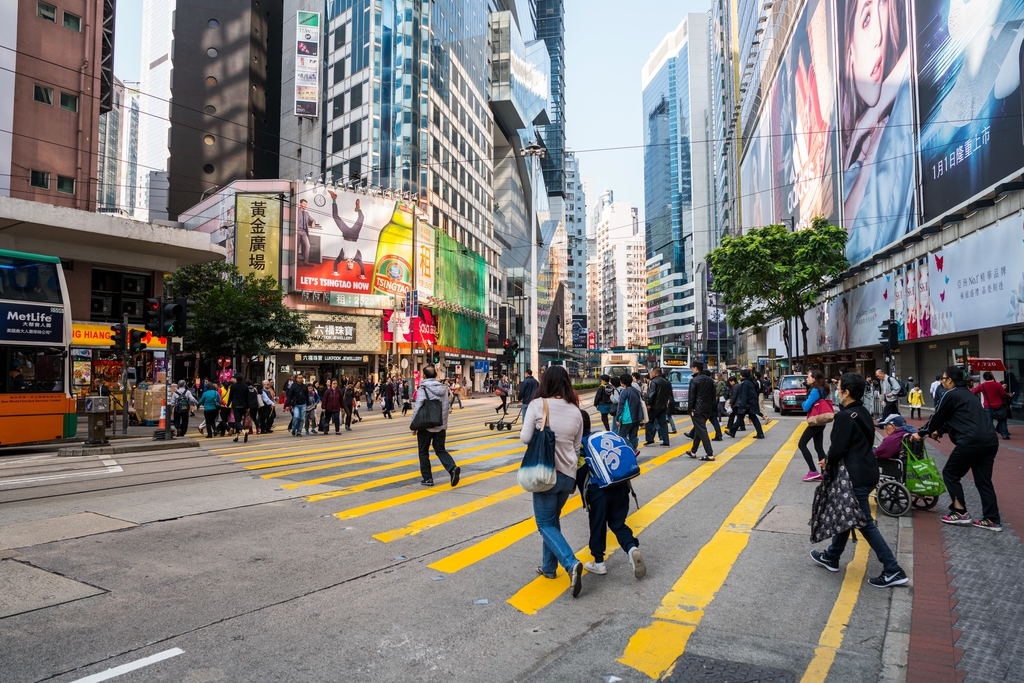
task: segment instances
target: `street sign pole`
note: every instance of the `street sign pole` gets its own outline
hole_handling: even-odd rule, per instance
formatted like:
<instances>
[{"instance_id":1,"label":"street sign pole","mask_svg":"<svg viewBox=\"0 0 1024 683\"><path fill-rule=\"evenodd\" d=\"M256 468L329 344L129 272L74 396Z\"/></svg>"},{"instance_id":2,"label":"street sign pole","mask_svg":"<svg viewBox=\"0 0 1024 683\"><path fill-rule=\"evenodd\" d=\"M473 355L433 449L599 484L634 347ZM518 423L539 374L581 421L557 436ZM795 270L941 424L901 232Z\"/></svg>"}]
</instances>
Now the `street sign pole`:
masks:
<instances>
[{"instance_id":1,"label":"street sign pole","mask_svg":"<svg viewBox=\"0 0 1024 683\"><path fill-rule=\"evenodd\" d=\"M129 403L128 372L129 361L131 357L128 340L130 336L128 329L128 316L126 313L123 317L126 333L126 340L124 352L122 359L122 378L123 392L122 415L122 434L127 436Z\"/></svg>"}]
</instances>

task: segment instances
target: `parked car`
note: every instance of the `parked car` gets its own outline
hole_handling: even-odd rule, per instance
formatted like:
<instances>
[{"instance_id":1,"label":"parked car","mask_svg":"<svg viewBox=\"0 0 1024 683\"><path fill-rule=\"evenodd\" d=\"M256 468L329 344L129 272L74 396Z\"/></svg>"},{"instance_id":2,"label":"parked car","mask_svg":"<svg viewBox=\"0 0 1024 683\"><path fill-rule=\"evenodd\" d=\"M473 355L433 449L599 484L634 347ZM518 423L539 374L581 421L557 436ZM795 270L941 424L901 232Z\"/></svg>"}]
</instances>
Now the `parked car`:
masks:
<instances>
[{"instance_id":1,"label":"parked car","mask_svg":"<svg viewBox=\"0 0 1024 683\"><path fill-rule=\"evenodd\" d=\"M784 375L779 381L773 394L773 407L775 412L783 414L790 411L803 412L802 405L807 396L806 379L805 375Z\"/></svg>"},{"instance_id":2,"label":"parked car","mask_svg":"<svg viewBox=\"0 0 1024 683\"><path fill-rule=\"evenodd\" d=\"M692 369L687 368L682 369L673 369L668 371L668 378L672 385L672 390L675 414L685 414L688 410L688 395L689 385L693 375Z\"/></svg>"}]
</instances>

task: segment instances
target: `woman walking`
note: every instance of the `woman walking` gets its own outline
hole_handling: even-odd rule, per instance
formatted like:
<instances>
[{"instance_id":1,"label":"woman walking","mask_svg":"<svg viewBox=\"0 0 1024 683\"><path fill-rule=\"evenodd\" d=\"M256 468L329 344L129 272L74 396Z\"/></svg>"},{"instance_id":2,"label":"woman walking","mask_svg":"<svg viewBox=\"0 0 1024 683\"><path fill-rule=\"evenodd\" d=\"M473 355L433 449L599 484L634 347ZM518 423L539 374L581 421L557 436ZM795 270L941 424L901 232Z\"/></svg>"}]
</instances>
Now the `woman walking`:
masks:
<instances>
[{"instance_id":1,"label":"woman walking","mask_svg":"<svg viewBox=\"0 0 1024 683\"><path fill-rule=\"evenodd\" d=\"M363 421L359 413L359 407L362 401L364 383L360 381L355 384L354 389L353 412L353 417L359 422Z\"/></svg>"},{"instance_id":2,"label":"woman walking","mask_svg":"<svg viewBox=\"0 0 1024 683\"><path fill-rule=\"evenodd\" d=\"M524 417L520 440L528 444L544 421L545 407L548 413L547 426L555 433L555 464L557 481L554 487L547 491L533 494L533 505L537 527L543 540L542 563L536 571L547 578L555 578L559 563L569 574L573 598L577 597L581 590L582 563L577 558L560 530L560 516L563 507L575 488L575 478L583 431L583 421L578 399L567 373L562 366L552 366L543 373L536 398L531 401Z\"/></svg>"},{"instance_id":3,"label":"woman walking","mask_svg":"<svg viewBox=\"0 0 1024 683\"><path fill-rule=\"evenodd\" d=\"M391 414L394 409L394 401L395 395L393 382L384 382L381 387L382 399L382 408L383 414L386 419L393 419Z\"/></svg>"},{"instance_id":4,"label":"woman walking","mask_svg":"<svg viewBox=\"0 0 1024 683\"><path fill-rule=\"evenodd\" d=\"M206 383L206 389L202 394L198 402L198 406L203 410L207 434L206 438L212 438L214 434L215 424L219 413L219 409L221 402L219 387L216 382L211 381Z\"/></svg>"},{"instance_id":5,"label":"woman walking","mask_svg":"<svg viewBox=\"0 0 1024 683\"><path fill-rule=\"evenodd\" d=\"M243 380L241 375L235 375L234 380L228 391L229 395L229 402L232 412L235 436L233 442L238 442L238 435L243 434L243 442L247 444L248 438L248 432L243 429L244 420L249 411L249 388Z\"/></svg>"},{"instance_id":6,"label":"woman walking","mask_svg":"<svg viewBox=\"0 0 1024 683\"><path fill-rule=\"evenodd\" d=\"M822 480L822 474L817 471L809 449L808 444L813 440L818 462L826 459L826 455L823 446L823 439L826 425L808 425L800 438L798 445L810 471L801 479L807 483ZM801 406L808 415L818 400L828 400L829 394L829 388L823 374L819 370L813 369L808 371L806 384L808 392L807 397Z\"/></svg>"},{"instance_id":7,"label":"woman walking","mask_svg":"<svg viewBox=\"0 0 1024 683\"><path fill-rule=\"evenodd\" d=\"M350 382L346 382L342 392L342 407L345 417L344 422L346 431L351 431L351 425L353 413L355 405L355 394L353 386Z\"/></svg>"},{"instance_id":8,"label":"woman walking","mask_svg":"<svg viewBox=\"0 0 1024 683\"><path fill-rule=\"evenodd\" d=\"M330 380L330 388L325 390L322 400L323 409L325 414L323 421L323 433L327 434L330 429L331 421L334 425L335 436L340 434L340 413L342 409L342 393L338 386L338 379Z\"/></svg>"}]
</instances>

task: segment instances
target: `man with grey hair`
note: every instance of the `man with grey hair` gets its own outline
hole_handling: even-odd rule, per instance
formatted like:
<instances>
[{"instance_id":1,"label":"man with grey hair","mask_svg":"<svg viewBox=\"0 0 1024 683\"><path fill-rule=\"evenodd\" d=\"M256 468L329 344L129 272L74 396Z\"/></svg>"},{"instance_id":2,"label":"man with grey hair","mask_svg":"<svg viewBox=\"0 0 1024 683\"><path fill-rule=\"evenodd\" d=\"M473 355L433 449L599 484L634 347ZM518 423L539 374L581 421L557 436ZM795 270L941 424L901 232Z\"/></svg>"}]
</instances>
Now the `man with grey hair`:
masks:
<instances>
[{"instance_id":1,"label":"man with grey hair","mask_svg":"<svg viewBox=\"0 0 1024 683\"><path fill-rule=\"evenodd\" d=\"M177 387L171 398L171 406L173 417L174 426L178 437L182 436L187 432L191 408L197 405L195 397L187 387L185 380L178 380Z\"/></svg>"}]
</instances>

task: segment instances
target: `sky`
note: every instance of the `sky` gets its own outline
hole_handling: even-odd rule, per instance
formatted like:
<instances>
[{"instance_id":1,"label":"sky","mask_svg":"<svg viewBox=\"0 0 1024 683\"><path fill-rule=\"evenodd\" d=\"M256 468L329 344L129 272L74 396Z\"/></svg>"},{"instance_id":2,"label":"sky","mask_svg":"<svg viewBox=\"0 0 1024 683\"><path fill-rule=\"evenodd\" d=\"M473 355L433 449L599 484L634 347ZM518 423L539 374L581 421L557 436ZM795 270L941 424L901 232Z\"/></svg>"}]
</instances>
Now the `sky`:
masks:
<instances>
[{"instance_id":1,"label":"sky","mask_svg":"<svg viewBox=\"0 0 1024 683\"><path fill-rule=\"evenodd\" d=\"M711 0L565 0L565 109L567 146L577 151L581 178L593 178L595 193L612 188L616 200L625 201L638 208L642 219L644 211L642 129L641 116L641 69L664 36L677 27L686 12L708 12ZM142 0L119 0L116 7L115 75L123 81L138 81L140 66ZM624 150L600 151L612 147L632 147Z\"/></svg>"},{"instance_id":2,"label":"sky","mask_svg":"<svg viewBox=\"0 0 1024 683\"><path fill-rule=\"evenodd\" d=\"M122 82L138 82L140 72L142 0L119 0L116 5L115 28L114 73Z\"/></svg>"},{"instance_id":3,"label":"sky","mask_svg":"<svg viewBox=\"0 0 1024 683\"><path fill-rule=\"evenodd\" d=\"M567 146L577 152L580 177L594 179L594 190L598 195L606 189L613 189L615 201L625 201L638 208L642 220L644 213L643 150L641 70L664 36L677 27L687 12L708 12L712 0L565 0L565 113ZM614 151L596 151L613 147L632 147ZM594 199L587 197L588 208Z\"/></svg>"}]
</instances>

